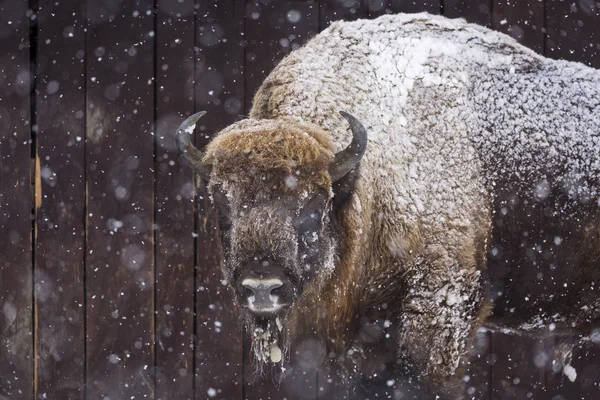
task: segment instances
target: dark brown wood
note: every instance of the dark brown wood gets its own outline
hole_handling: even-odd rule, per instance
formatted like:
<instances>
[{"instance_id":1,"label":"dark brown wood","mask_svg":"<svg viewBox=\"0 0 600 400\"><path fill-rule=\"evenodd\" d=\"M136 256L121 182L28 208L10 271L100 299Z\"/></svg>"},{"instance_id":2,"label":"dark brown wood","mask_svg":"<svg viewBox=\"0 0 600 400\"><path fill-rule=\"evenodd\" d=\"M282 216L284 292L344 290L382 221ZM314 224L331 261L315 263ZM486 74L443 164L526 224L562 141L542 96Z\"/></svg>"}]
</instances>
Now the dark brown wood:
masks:
<instances>
[{"instance_id":1,"label":"dark brown wood","mask_svg":"<svg viewBox=\"0 0 600 400\"><path fill-rule=\"evenodd\" d=\"M441 10L441 0L368 0L368 7L369 17L374 17L385 14L427 12L433 14L440 14Z\"/></svg>"},{"instance_id":2,"label":"dark brown wood","mask_svg":"<svg viewBox=\"0 0 600 400\"><path fill-rule=\"evenodd\" d=\"M514 1L498 0L493 3L492 25L495 30L508 34L526 46L539 53L543 53L544 49L544 23L545 18L544 9L544 3L537 0L524 0Z\"/></svg>"},{"instance_id":3,"label":"dark brown wood","mask_svg":"<svg viewBox=\"0 0 600 400\"><path fill-rule=\"evenodd\" d=\"M179 159L175 139L175 132L183 118L192 114L194 110L193 90L195 57L194 53L195 27L194 0L185 0L181 2L159 1L156 19L156 116L157 135L156 160L156 274L155 278L156 298L156 400L193 399L194 395L194 264L194 193L193 172Z\"/></svg>"},{"instance_id":4,"label":"dark brown wood","mask_svg":"<svg viewBox=\"0 0 600 400\"><path fill-rule=\"evenodd\" d=\"M30 91L33 82L30 71L28 2L23 0L5 0L0 2L0 38L2 49L0 53L0 308L0 383L0 398L15 399L21 398L28 399L33 398L34 377L33 372L34 351L33 347L34 325L32 318L32 264L31 223L32 197L30 173L31 155Z\"/></svg>"},{"instance_id":5,"label":"dark brown wood","mask_svg":"<svg viewBox=\"0 0 600 400\"><path fill-rule=\"evenodd\" d=\"M83 399L85 361L84 340L84 287L83 282L85 227L85 67L83 54L85 37L85 16L78 0L66 0L59 3L41 1L37 19L38 28L36 105L37 123L37 167L35 172L37 205L36 205L35 274L34 280L37 323L36 345L37 353L36 373L37 379L35 398Z\"/></svg>"},{"instance_id":6,"label":"dark brown wood","mask_svg":"<svg viewBox=\"0 0 600 400\"><path fill-rule=\"evenodd\" d=\"M197 252L196 311L197 315L196 328L197 339L195 361L196 399L242 399L242 330L238 322L238 311L233 295L224 279L220 266L220 249L214 210L211 204L203 182L198 189ZM228 0L219 3L218 8L209 2L198 2L196 29L196 71L195 94L196 110L204 110L208 113L196 126L196 144L202 148L215 132L235 121L244 111L244 82L243 69L245 49L244 28L244 1Z\"/></svg>"},{"instance_id":7,"label":"dark brown wood","mask_svg":"<svg viewBox=\"0 0 600 400\"><path fill-rule=\"evenodd\" d=\"M493 400L540 398L546 398L545 382L545 373L549 360L546 355L552 344L552 339L538 339L495 332L492 338L493 353L488 356L493 367L492 372L492 396Z\"/></svg>"},{"instance_id":8,"label":"dark brown wood","mask_svg":"<svg viewBox=\"0 0 600 400\"><path fill-rule=\"evenodd\" d=\"M463 0L443 0L443 15L450 18L464 18L469 22L476 23L483 26L490 27L491 25L491 20L492 0L473 0L469 1Z\"/></svg>"},{"instance_id":9,"label":"dark brown wood","mask_svg":"<svg viewBox=\"0 0 600 400\"><path fill-rule=\"evenodd\" d=\"M86 262L87 338L87 377L86 398L126 399L154 397L153 373L154 355L154 276L153 238L154 134L153 130L154 102L153 90L154 40L153 2L149 0L130 2L101 2L90 0L86 3L88 23L86 43L87 63L86 79L87 91L87 258Z\"/></svg>"},{"instance_id":10,"label":"dark brown wood","mask_svg":"<svg viewBox=\"0 0 600 400\"><path fill-rule=\"evenodd\" d=\"M246 84L246 108L250 108L254 94L264 79L284 56L294 49L298 48L318 32L319 24L318 3L312 0L308 0L289 2L271 2L265 5L261 0L247 1L246 14L247 21L246 32L247 41L245 74Z\"/></svg>"},{"instance_id":11,"label":"dark brown wood","mask_svg":"<svg viewBox=\"0 0 600 400\"><path fill-rule=\"evenodd\" d=\"M552 0L545 0L547 29L546 54L552 58L583 62L583 63L600 69L600 6L597 1L589 0L574 1Z\"/></svg>"},{"instance_id":12,"label":"dark brown wood","mask_svg":"<svg viewBox=\"0 0 600 400\"><path fill-rule=\"evenodd\" d=\"M367 18L369 14L367 0L319 0L319 30L322 30L328 27L333 22L339 20L354 20L362 18Z\"/></svg>"}]
</instances>

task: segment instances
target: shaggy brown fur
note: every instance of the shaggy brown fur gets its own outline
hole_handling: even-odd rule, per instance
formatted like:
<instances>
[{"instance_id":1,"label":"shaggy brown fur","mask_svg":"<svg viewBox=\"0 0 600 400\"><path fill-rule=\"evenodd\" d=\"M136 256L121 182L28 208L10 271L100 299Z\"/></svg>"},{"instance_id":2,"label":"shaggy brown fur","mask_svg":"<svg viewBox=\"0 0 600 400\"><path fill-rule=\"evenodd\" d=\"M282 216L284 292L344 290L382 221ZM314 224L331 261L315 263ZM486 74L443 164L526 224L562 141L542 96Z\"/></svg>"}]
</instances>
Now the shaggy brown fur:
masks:
<instances>
[{"instance_id":1,"label":"shaggy brown fur","mask_svg":"<svg viewBox=\"0 0 600 400\"><path fill-rule=\"evenodd\" d=\"M281 119L279 120L264 120L259 122L251 120L244 120L227 128L207 146L204 162L212 164L215 169L215 177L229 177L234 174L239 180L259 184L250 180L259 175L256 171L262 171L269 174L275 186L264 188L264 194L277 190L293 190L299 193L310 188L315 184L323 188L331 188L331 182L326 169L333 157L331 140L327 133L315 125L297 122L291 119ZM285 185L285 179L276 179L274 175L278 177L291 175L297 178L299 185Z\"/></svg>"},{"instance_id":2,"label":"shaggy brown fur","mask_svg":"<svg viewBox=\"0 0 600 400\"><path fill-rule=\"evenodd\" d=\"M200 171L211 171L208 184L219 213L225 275L236 290L247 331L251 332L258 368L277 362L279 349L286 357L293 343L313 342L315 367L329 371L331 378L355 382L376 377L395 379L393 394L415 399L439 397L454 400L461 398L461 362L476 332L486 321L524 332L546 334L552 324L569 334L587 334L600 323L599 222L600 165L597 160L600 140L594 133L600 121L600 73L583 66L546 60L502 35L459 21L424 15L399 15L368 21L336 24L284 59L265 81L256 95L250 117L225 129L209 144ZM369 141L360 165L333 183L328 171L331 164L351 140L348 124L337 112L349 111L367 128ZM279 294L287 303L268 317L256 309L243 283L247 279L280 279ZM564 97L577 98L577 103L562 101Z\"/></svg>"}]
</instances>

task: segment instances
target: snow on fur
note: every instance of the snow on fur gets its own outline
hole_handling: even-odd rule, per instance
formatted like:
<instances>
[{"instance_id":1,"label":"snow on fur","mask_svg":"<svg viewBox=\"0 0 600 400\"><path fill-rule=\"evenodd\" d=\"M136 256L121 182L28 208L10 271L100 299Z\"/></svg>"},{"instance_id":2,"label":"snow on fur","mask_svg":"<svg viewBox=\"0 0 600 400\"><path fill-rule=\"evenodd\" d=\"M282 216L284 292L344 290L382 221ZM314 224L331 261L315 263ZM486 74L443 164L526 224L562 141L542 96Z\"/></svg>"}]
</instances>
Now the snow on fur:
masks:
<instances>
[{"instance_id":1,"label":"snow on fur","mask_svg":"<svg viewBox=\"0 0 600 400\"><path fill-rule=\"evenodd\" d=\"M508 178L522 191L543 200L553 186L561 186L572 202L563 210L566 214L580 202L597 202L600 178L600 72L580 64L546 59L521 46L510 37L463 21L424 14L399 15L350 22L337 22L284 59L267 78L256 95L249 119L225 129L226 135L277 124L263 120L291 121L318 127L330 135L334 152L342 150L352 140L348 125L337 112L344 109L362 122L369 132L369 141L351 201L344 213L344 230L338 246L347 250L336 259L335 282L318 295L327 302L328 316L302 320L303 325L313 323L315 332L326 329L325 337L347 336L343 318L387 302L401 304L402 313L397 316L398 358L411 361L407 368L419 371L424 380L429 380L436 394L452 394L451 376L455 375L468 340L491 312L484 276L496 185ZM355 349L361 344L336 340L334 345ZM268 358L269 343L261 345L261 357ZM228 181L226 176L212 177L220 182Z\"/></svg>"}]
</instances>

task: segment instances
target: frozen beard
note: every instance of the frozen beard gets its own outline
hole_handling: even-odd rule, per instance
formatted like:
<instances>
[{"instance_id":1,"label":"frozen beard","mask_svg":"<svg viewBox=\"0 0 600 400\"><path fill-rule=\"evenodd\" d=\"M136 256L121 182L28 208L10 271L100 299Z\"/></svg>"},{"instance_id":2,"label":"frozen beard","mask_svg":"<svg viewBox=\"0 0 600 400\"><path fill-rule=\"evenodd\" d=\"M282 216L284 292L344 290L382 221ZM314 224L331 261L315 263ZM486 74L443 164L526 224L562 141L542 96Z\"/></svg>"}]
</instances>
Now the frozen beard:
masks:
<instances>
[{"instance_id":1,"label":"frozen beard","mask_svg":"<svg viewBox=\"0 0 600 400\"><path fill-rule=\"evenodd\" d=\"M284 328L283 322L286 316L285 313L281 314L274 318L261 318L244 311L243 318L246 329L252 340L251 351L256 374L262 375L269 371L278 372L278 365L283 373L285 369L285 365L289 360L290 340L288 332Z\"/></svg>"}]
</instances>

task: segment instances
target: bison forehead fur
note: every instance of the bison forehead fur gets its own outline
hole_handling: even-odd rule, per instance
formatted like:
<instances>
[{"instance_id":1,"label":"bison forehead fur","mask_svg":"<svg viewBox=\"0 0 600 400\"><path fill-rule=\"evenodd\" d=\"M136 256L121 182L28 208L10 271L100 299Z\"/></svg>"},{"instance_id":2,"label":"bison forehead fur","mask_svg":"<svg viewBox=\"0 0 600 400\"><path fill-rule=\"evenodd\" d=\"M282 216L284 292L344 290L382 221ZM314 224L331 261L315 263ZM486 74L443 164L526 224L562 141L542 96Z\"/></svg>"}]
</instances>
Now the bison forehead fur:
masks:
<instances>
[{"instance_id":1,"label":"bison forehead fur","mask_svg":"<svg viewBox=\"0 0 600 400\"><path fill-rule=\"evenodd\" d=\"M245 188L265 195L283 190L301 192L314 190L316 186L327 188L332 186L326 169L333 157L331 139L327 133L313 124L300 122L287 118L274 120L243 120L225 129L208 146L205 159L213 165L214 171L211 180L212 185L235 181L244 184ZM294 177L294 184L286 183L285 177Z\"/></svg>"},{"instance_id":2,"label":"bison forehead fur","mask_svg":"<svg viewBox=\"0 0 600 400\"><path fill-rule=\"evenodd\" d=\"M370 374L370 357L383 345L366 333L370 326L384 326L394 333L398 377L413 374L426 392L459 399L460 362L475 331L485 323L526 331L543 331L548 323L558 324L580 334L598 326L600 314L597 291L600 275L598 195L600 186L600 72L580 64L546 59L519 45L512 38L465 22L424 14L384 16L371 21L337 22L284 59L266 79L255 96L250 118L223 130L208 147L203 162L212 164L211 189L224 191L230 205L240 212L245 198L257 217L281 222L276 226L252 229L237 225L246 235L230 235L224 273L241 267L229 258L245 244L243 236L275 237L273 246L300 240L276 209L297 215L315 193L321 193L327 211L316 243L326 243L318 253L331 270L307 284L283 318L283 326L255 337L256 349L265 353L264 338L281 334L290 342L307 334L325 347L320 356L354 375ZM331 182L327 167L334 155L350 143L351 133L338 111L343 109L358 118L368 130L369 143L359 166L338 182ZM246 216L232 216L242 224L254 223ZM287 243L289 255L299 246ZM528 252L531 246L544 257Z\"/></svg>"}]
</instances>

